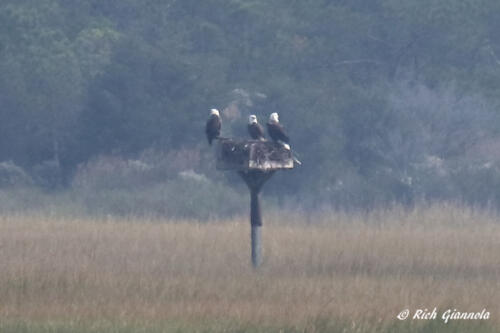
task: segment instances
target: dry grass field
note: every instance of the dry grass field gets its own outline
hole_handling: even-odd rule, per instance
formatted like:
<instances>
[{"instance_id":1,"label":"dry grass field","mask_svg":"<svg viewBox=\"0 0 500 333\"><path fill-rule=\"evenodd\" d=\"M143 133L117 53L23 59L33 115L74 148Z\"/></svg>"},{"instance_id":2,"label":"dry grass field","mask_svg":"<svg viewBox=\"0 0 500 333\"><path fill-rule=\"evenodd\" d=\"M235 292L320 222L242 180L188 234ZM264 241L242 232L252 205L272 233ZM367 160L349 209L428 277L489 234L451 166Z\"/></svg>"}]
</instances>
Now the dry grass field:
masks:
<instances>
[{"instance_id":1,"label":"dry grass field","mask_svg":"<svg viewBox=\"0 0 500 333\"><path fill-rule=\"evenodd\" d=\"M448 332L463 331L500 332L500 225L495 215L454 206L440 205L406 211L397 208L363 215L336 214L326 215L309 224L300 216L281 216L277 213L268 214L263 231L265 260L260 270L254 272L249 263L249 225L246 219L205 223L185 221L158 221L101 219L96 220L55 217L4 216L0 218L0 332L293 332ZM492 315L487 321L455 321L445 324L440 321L397 320L396 316L402 309L435 308L439 310L480 311L485 307Z\"/></svg>"}]
</instances>

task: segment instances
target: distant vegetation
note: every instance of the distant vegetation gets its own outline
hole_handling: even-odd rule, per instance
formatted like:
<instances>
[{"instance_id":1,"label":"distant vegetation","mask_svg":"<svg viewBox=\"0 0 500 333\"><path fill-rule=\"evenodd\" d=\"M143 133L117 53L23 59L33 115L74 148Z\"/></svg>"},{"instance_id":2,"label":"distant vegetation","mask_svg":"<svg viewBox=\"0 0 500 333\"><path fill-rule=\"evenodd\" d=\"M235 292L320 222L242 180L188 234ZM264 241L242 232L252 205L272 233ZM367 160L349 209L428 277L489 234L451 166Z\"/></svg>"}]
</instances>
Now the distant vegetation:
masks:
<instances>
[{"instance_id":1,"label":"distant vegetation","mask_svg":"<svg viewBox=\"0 0 500 333\"><path fill-rule=\"evenodd\" d=\"M209 108L216 107L222 111L224 136L246 136L245 119L254 112L263 123L271 112L279 112L304 165L300 169L274 177L265 190L281 205L287 202L308 209L324 207L367 208L399 202L409 206L421 201L447 200L500 207L500 120L499 116L500 88L500 2L492 0L467 1L361 0L270 1L260 0L107 0L66 1L58 0L3 0L0 4L0 185L7 192L14 187L37 187L45 191L78 191L77 200L99 200L101 194L115 203L92 206L91 210L115 213L125 201L157 214L170 214L175 208L164 208L166 200L182 208L171 214L206 218L217 200L236 200L245 194L232 176L215 173L212 153L205 141L203 127ZM235 213L236 206L229 205L216 213L227 216ZM179 203L197 195L200 200L190 208ZM102 171L105 163L114 170ZM114 174L101 179L105 171ZM86 197L91 190L99 194ZM216 193L213 198L202 193Z\"/></svg>"}]
</instances>

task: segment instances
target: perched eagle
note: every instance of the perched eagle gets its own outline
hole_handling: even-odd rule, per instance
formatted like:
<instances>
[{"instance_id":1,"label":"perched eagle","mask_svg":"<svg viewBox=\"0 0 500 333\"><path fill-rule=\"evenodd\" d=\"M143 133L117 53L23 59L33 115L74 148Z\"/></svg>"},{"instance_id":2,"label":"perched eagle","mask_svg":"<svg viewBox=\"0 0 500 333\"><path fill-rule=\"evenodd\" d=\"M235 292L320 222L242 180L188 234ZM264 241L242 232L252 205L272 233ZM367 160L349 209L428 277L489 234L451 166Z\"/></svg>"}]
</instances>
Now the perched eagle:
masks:
<instances>
[{"instance_id":1,"label":"perched eagle","mask_svg":"<svg viewBox=\"0 0 500 333\"><path fill-rule=\"evenodd\" d=\"M290 141L289 137L286 133L284 128L283 127L279 122L279 117L277 113L272 113L267 124L268 133L272 140L276 142L281 143L286 149L290 149L290 146L288 144Z\"/></svg>"},{"instance_id":2,"label":"perched eagle","mask_svg":"<svg viewBox=\"0 0 500 333\"><path fill-rule=\"evenodd\" d=\"M264 128L258 123L257 118L254 114L249 116L248 131L249 133L251 138L255 140L265 141Z\"/></svg>"},{"instance_id":3,"label":"perched eagle","mask_svg":"<svg viewBox=\"0 0 500 333\"><path fill-rule=\"evenodd\" d=\"M291 151L294 162L300 165L302 164L300 160L295 156L296 154L291 148L289 144L290 139L282 125L279 122L279 117L277 113L272 113L269 118L267 125L268 133L272 140L282 145L286 149Z\"/></svg>"},{"instance_id":4,"label":"perched eagle","mask_svg":"<svg viewBox=\"0 0 500 333\"><path fill-rule=\"evenodd\" d=\"M209 117L206 124L206 129L205 129L208 142L211 146L213 140L219 137L220 136L221 126L221 120L219 115L219 111L216 109L211 109Z\"/></svg>"}]
</instances>

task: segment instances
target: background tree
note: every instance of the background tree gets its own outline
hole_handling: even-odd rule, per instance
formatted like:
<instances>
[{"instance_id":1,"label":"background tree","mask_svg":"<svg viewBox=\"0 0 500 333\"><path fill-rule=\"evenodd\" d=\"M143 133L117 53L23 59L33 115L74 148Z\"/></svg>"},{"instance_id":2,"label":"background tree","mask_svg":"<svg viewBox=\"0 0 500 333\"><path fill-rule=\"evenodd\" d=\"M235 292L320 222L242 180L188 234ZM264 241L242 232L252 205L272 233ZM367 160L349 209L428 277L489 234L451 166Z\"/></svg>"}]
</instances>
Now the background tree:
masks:
<instances>
[{"instance_id":1,"label":"background tree","mask_svg":"<svg viewBox=\"0 0 500 333\"><path fill-rule=\"evenodd\" d=\"M203 145L203 126L207 112L212 106L221 109L224 120L223 136L245 136L246 117L254 112L263 123L271 112L279 112L304 163L292 176L284 172L269 184L268 191L281 202L297 200L306 206L330 205L365 207L397 201L409 204L423 197L486 202L497 199L498 161L486 152L498 145L500 68L499 4L494 0L466 1L353 0L277 1L208 0L86 1L76 3L59 0L4 0L0 7L0 160L11 160L32 173L49 160L58 165L69 185L75 172L102 155L112 155L127 159L140 159L154 151L160 156L177 156L185 151L198 157L192 168L209 179L231 186L233 178L214 173L212 153ZM465 174L491 188L488 195L470 195L463 180ZM488 171L478 171L473 165L488 165ZM176 178L175 172L171 171L165 178Z\"/></svg>"}]
</instances>

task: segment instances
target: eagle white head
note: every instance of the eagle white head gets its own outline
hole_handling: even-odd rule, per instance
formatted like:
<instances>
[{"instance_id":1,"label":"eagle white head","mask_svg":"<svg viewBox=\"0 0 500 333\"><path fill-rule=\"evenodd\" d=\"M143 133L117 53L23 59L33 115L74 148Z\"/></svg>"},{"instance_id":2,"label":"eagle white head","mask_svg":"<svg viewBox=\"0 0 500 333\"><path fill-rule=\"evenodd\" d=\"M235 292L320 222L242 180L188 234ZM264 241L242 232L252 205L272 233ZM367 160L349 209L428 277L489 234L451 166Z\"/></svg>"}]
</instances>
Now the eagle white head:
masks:
<instances>
[{"instance_id":1,"label":"eagle white head","mask_svg":"<svg viewBox=\"0 0 500 333\"><path fill-rule=\"evenodd\" d=\"M219 117L219 111L216 109L211 109L210 111L210 115L217 115L215 116Z\"/></svg>"},{"instance_id":2,"label":"eagle white head","mask_svg":"<svg viewBox=\"0 0 500 333\"><path fill-rule=\"evenodd\" d=\"M273 114L272 112L269 118L269 122L272 123L279 123L279 118L278 113L274 112Z\"/></svg>"},{"instance_id":3,"label":"eagle white head","mask_svg":"<svg viewBox=\"0 0 500 333\"><path fill-rule=\"evenodd\" d=\"M257 119L256 115L250 115L249 118L249 124L253 124L258 122Z\"/></svg>"}]
</instances>

